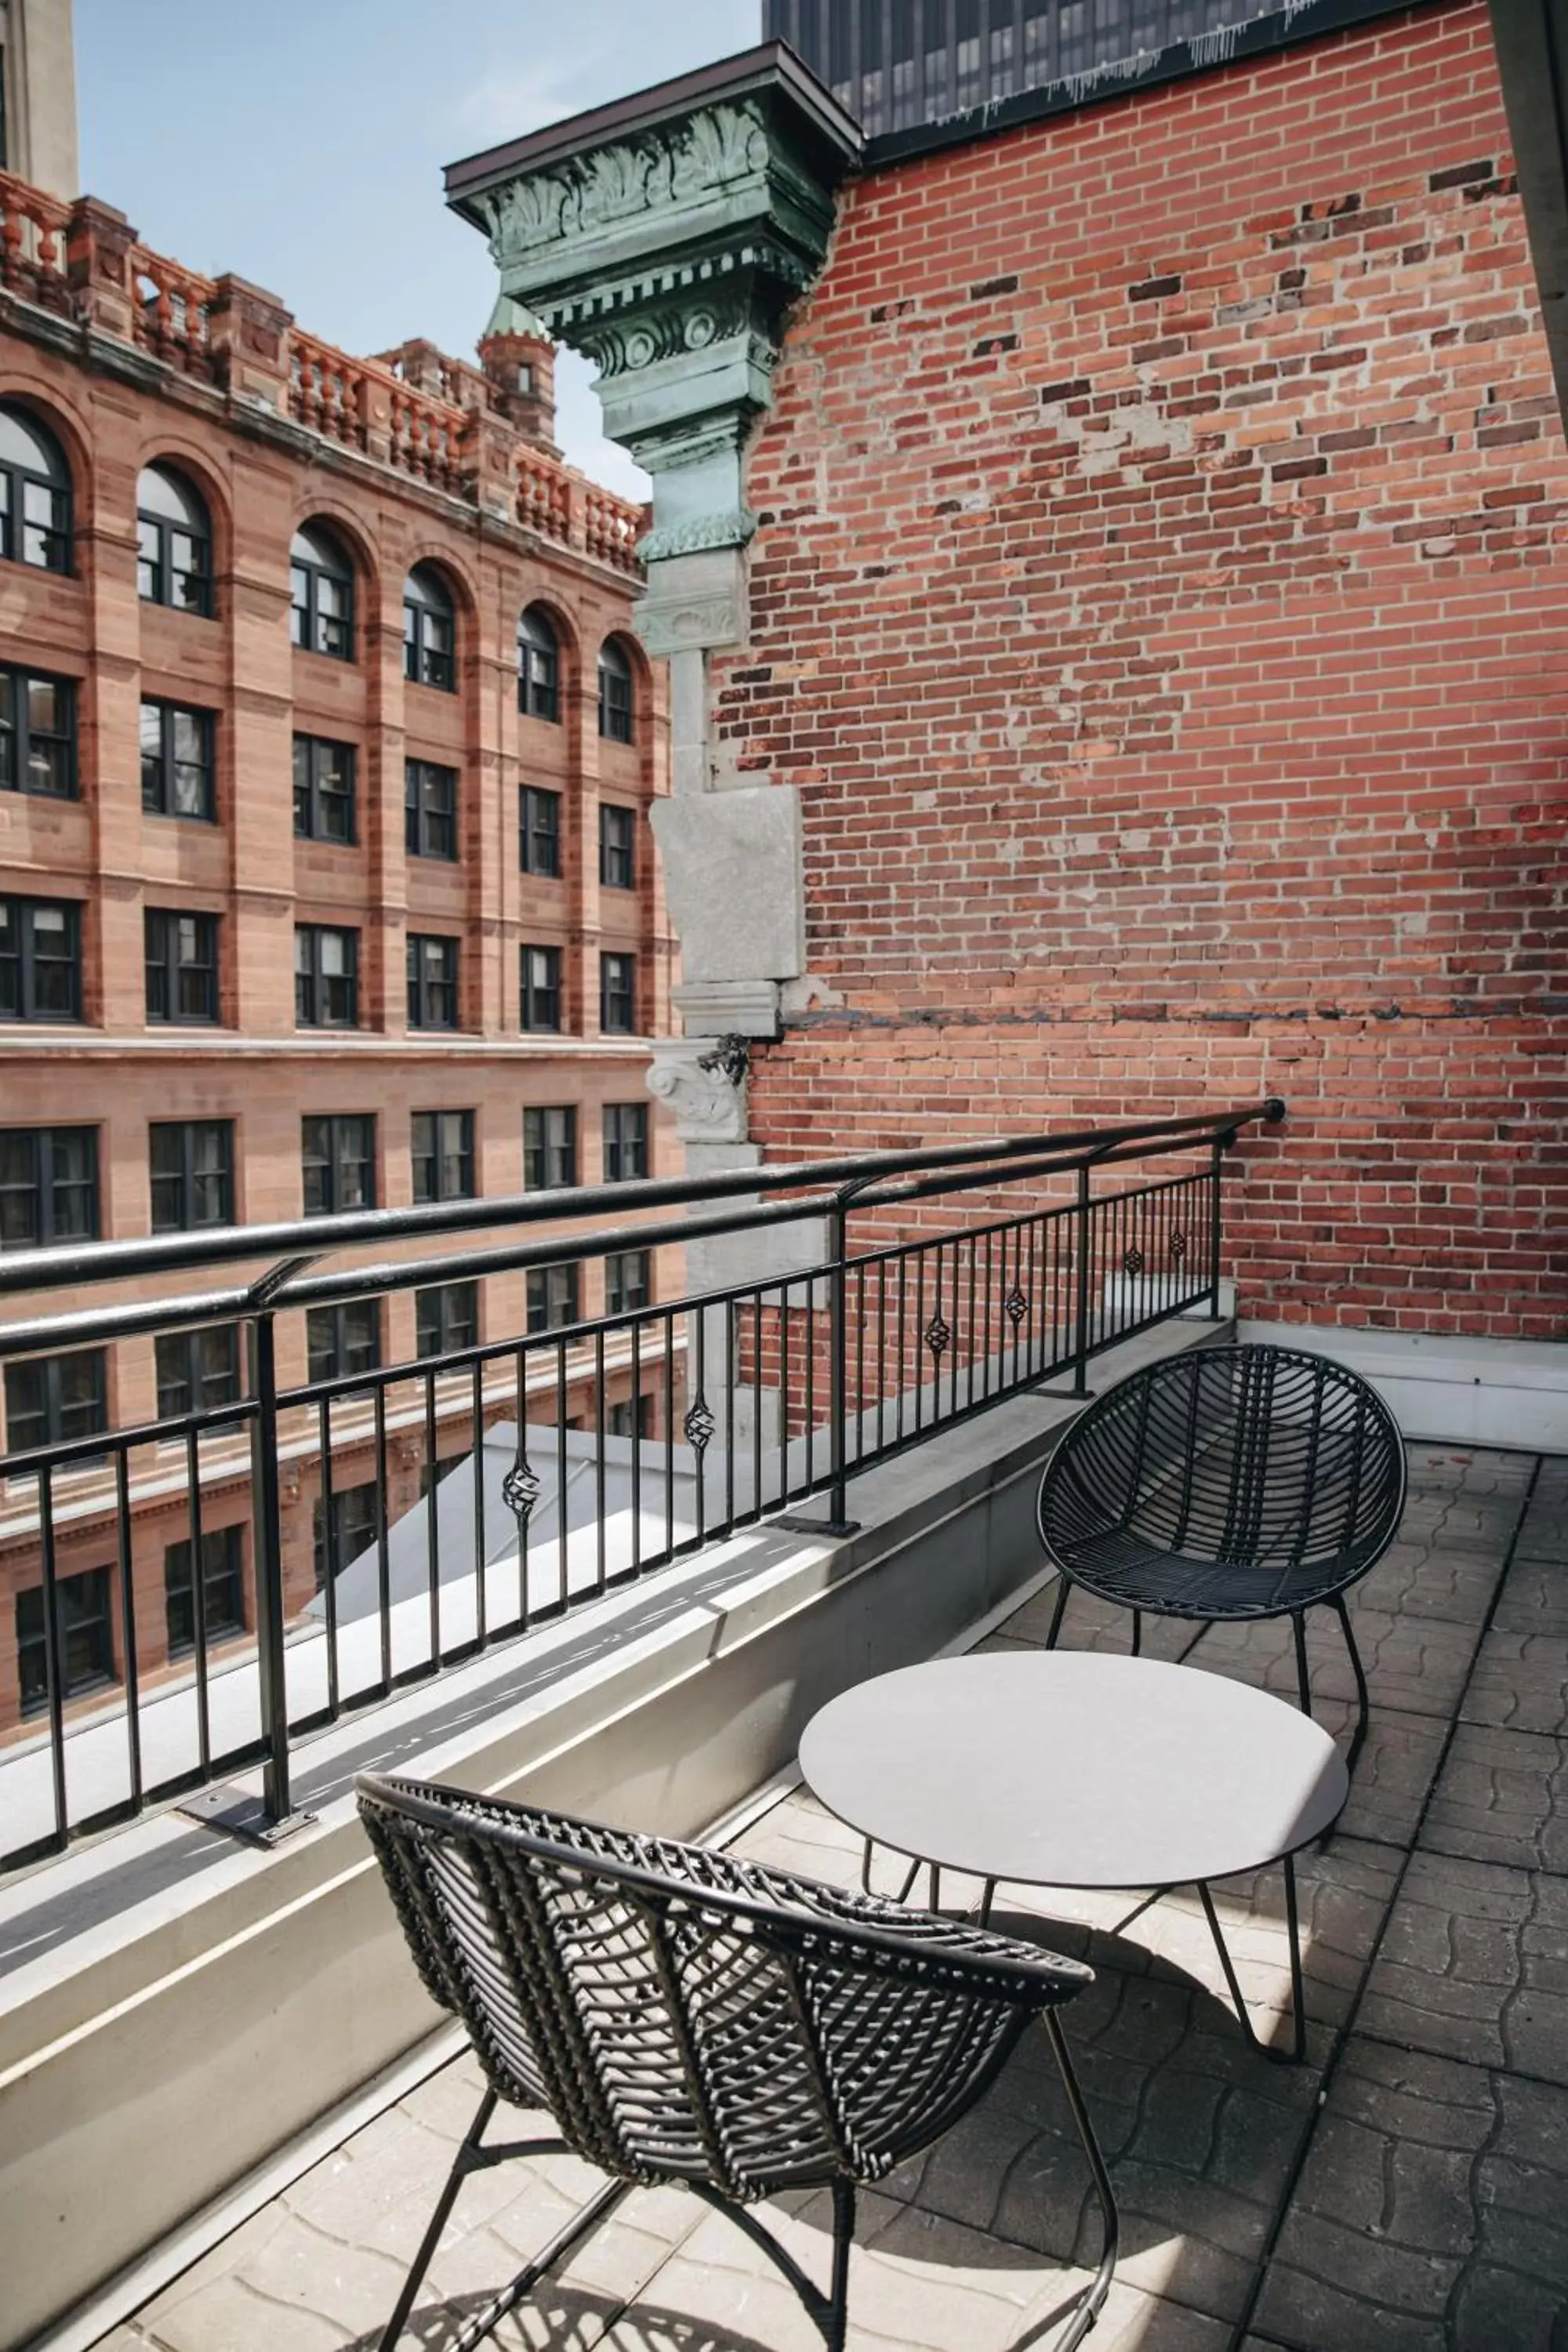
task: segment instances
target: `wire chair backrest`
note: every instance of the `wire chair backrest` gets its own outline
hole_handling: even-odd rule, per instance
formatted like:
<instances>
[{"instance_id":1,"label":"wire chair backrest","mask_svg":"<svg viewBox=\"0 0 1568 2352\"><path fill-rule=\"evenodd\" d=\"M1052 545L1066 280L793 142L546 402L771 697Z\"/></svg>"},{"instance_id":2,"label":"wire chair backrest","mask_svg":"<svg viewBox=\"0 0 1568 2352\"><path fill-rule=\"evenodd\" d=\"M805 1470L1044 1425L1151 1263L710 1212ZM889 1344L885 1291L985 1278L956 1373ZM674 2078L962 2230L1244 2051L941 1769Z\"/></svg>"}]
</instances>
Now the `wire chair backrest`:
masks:
<instances>
[{"instance_id":1,"label":"wire chair backrest","mask_svg":"<svg viewBox=\"0 0 1568 2352\"><path fill-rule=\"evenodd\" d=\"M1080 1577L1079 1557L1118 1537L1181 1559L1277 1572L1320 1568L1343 1584L1371 1567L1394 1538L1405 1506L1406 1465L1401 1432L1377 1391L1356 1374L1319 1355L1260 1344L1194 1350L1138 1371L1095 1402L1071 1427L1045 1473L1038 1497L1038 1525L1046 1549Z\"/></svg>"},{"instance_id":2,"label":"wire chair backrest","mask_svg":"<svg viewBox=\"0 0 1568 2352\"><path fill-rule=\"evenodd\" d=\"M954 2120L992 2079L1031 2016L1070 1999L1093 1979L1088 1969L957 1924L767 1870L724 1853L633 1834L446 1788L362 1776L359 1805L425 1983L467 2026L491 2086L516 2105L549 2109L565 2142L605 2171L635 2180L699 2180L742 2202L795 2182L878 2179Z\"/></svg>"}]
</instances>

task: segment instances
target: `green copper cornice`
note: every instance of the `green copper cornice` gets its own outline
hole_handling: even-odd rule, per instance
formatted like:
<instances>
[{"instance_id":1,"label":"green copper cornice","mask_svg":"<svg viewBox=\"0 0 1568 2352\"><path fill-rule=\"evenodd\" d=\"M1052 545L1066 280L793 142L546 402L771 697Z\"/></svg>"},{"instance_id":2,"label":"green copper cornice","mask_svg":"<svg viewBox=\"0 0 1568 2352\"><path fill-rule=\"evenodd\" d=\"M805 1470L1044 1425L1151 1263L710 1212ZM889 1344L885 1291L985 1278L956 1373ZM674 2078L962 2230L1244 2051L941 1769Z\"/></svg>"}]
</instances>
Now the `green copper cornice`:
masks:
<instances>
[{"instance_id":1,"label":"green copper cornice","mask_svg":"<svg viewBox=\"0 0 1568 2352\"><path fill-rule=\"evenodd\" d=\"M741 499L740 454L752 418L768 406L784 318L820 269L832 230L837 186L859 152L859 130L786 47L776 42L448 168L446 184L452 206L487 234L503 297L541 318L551 334L595 362L606 428L655 478L655 527L643 545L647 560L743 544L754 525Z\"/></svg>"}]
</instances>

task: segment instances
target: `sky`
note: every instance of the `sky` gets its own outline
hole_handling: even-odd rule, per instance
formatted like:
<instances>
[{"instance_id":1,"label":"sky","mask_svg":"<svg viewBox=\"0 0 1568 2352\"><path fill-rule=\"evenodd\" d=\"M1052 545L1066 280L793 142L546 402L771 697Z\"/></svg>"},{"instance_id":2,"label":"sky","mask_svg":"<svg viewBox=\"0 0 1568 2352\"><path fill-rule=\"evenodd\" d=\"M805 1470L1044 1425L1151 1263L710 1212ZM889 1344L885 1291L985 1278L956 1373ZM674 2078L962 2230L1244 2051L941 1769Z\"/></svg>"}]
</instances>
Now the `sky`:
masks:
<instances>
[{"instance_id":1,"label":"sky","mask_svg":"<svg viewBox=\"0 0 1568 2352\"><path fill-rule=\"evenodd\" d=\"M490 313L498 281L481 235L445 209L440 174L447 163L752 44L760 37L761 0L74 0L82 191L119 207L153 248L209 276L230 270L277 294L306 330L354 353L373 353L419 334L467 358ZM589 363L563 352L557 368L558 437L569 459L626 495L645 497L647 481L624 452L604 440Z\"/></svg>"}]
</instances>

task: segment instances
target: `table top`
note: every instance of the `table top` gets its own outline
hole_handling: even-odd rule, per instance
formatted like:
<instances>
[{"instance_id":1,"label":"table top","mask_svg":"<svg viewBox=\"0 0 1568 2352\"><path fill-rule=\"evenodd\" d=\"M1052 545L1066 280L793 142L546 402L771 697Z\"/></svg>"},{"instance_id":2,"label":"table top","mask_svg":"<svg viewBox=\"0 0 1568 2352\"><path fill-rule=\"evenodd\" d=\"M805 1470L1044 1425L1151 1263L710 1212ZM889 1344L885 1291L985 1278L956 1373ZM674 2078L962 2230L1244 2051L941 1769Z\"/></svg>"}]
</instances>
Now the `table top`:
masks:
<instances>
[{"instance_id":1,"label":"table top","mask_svg":"<svg viewBox=\"0 0 1568 2352\"><path fill-rule=\"evenodd\" d=\"M1346 1768L1329 1734L1296 1707L1239 1682L1185 1666L1114 1654L998 1652L931 1662L875 1678L843 1693L810 1721L800 1747L801 1769L814 1795L849 1826L910 1857L1000 1881L1083 1888L1167 1887L1258 1869L1317 1838L1337 1817L1349 1795Z\"/></svg>"}]
</instances>

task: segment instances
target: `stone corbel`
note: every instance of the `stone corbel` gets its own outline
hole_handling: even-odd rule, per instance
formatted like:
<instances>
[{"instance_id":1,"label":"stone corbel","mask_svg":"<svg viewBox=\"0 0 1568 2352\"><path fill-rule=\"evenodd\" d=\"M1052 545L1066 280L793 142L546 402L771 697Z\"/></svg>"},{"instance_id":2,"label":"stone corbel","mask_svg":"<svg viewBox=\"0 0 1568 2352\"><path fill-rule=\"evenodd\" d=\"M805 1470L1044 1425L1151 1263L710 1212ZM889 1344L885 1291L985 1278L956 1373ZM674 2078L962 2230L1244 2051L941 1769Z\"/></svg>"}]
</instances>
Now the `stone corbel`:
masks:
<instances>
[{"instance_id":1,"label":"stone corbel","mask_svg":"<svg viewBox=\"0 0 1568 2352\"><path fill-rule=\"evenodd\" d=\"M680 1040L654 1040L647 1086L654 1097L670 1108L676 1118L678 1138L684 1143L703 1145L744 1143L747 1130L748 1064L721 1052L726 1040L689 1036Z\"/></svg>"}]
</instances>

